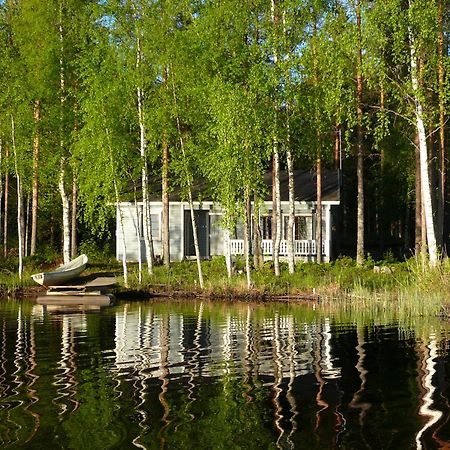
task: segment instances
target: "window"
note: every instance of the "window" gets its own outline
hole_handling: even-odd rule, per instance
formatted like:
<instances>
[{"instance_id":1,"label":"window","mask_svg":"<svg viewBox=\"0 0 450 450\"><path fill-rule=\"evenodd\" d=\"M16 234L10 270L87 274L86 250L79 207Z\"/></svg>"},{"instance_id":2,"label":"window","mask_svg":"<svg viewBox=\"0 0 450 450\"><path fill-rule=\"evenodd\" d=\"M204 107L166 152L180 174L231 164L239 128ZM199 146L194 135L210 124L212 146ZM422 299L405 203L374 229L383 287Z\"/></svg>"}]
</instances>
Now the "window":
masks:
<instances>
[{"instance_id":1,"label":"window","mask_svg":"<svg viewBox=\"0 0 450 450\"><path fill-rule=\"evenodd\" d=\"M272 216L261 216L260 220L261 232L261 238L265 240L273 239L272 238Z\"/></svg>"},{"instance_id":2,"label":"window","mask_svg":"<svg viewBox=\"0 0 450 450\"><path fill-rule=\"evenodd\" d=\"M161 238L161 212L153 213L151 211L150 215L151 221L151 225L152 239L155 240L160 240ZM140 222L140 231L141 239L144 239L144 228L143 213L141 209Z\"/></svg>"},{"instance_id":3,"label":"window","mask_svg":"<svg viewBox=\"0 0 450 450\"><path fill-rule=\"evenodd\" d=\"M161 217L160 213L152 213L150 214L151 218L151 223L152 235L153 239L161 240Z\"/></svg>"},{"instance_id":4,"label":"window","mask_svg":"<svg viewBox=\"0 0 450 450\"><path fill-rule=\"evenodd\" d=\"M238 219L232 233L231 234L231 238L234 239L239 239L239 240L244 238L244 225L242 219Z\"/></svg>"},{"instance_id":5,"label":"window","mask_svg":"<svg viewBox=\"0 0 450 450\"><path fill-rule=\"evenodd\" d=\"M294 240L304 240L308 239L308 230L307 221L311 222L311 217L303 216L294 216ZM283 239L287 240L288 234L289 216L284 216Z\"/></svg>"}]
</instances>

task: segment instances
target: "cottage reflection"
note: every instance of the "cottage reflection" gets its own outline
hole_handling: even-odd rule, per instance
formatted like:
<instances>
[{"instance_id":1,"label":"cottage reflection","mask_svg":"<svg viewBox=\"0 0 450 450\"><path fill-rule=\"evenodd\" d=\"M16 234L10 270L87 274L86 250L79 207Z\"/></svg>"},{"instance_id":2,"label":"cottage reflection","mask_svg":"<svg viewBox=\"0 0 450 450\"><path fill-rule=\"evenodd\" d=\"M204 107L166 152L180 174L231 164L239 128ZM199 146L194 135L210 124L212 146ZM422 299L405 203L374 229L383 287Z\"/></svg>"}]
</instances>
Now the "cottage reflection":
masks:
<instances>
[{"instance_id":1,"label":"cottage reflection","mask_svg":"<svg viewBox=\"0 0 450 450\"><path fill-rule=\"evenodd\" d=\"M107 310L89 311L69 311L9 304L10 311L0 318L0 446L44 443L48 439L47 430L52 427L54 445L69 448L100 446L105 448L132 444L138 448L195 446L203 448L218 440L223 443L234 441L242 448L324 448L353 447L362 444L368 448L379 448L395 444L397 448L445 446L447 441L448 397L442 338L435 332L421 334L427 339L417 340L414 330L363 323L340 325L333 317L300 308L250 304L216 305L205 302L190 302L173 307L162 303L127 303Z\"/></svg>"}]
</instances>

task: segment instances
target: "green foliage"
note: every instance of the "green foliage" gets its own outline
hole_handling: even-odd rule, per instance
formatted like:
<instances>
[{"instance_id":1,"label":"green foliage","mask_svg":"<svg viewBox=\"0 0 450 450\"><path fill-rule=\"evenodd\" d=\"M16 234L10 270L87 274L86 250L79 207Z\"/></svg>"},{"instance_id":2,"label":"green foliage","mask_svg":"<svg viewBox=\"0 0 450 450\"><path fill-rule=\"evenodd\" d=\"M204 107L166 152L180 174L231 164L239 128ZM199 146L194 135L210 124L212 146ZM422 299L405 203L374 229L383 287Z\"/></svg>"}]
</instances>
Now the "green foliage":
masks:
<instances>
[{"instance_id":1,"label":"green foliage","mask_svg":"<svg viewBox=\"0 0 450 450\"><path fill-rule=\"evenodd\" d=\"M40 136L39 180L40 184L40 240L44 254L49 230L61 227L61 210L57 190L61 155L69 160L65 181L68 187L76 177L79 195L79 215L88 240L104 237L115 212L115 201L128 196L141 177L140 132L137 108L137 88L142 91L145 150L150 176L155 186L160 182L162 144L170 146L170 188L180 187L185 196L189 185L202 181L206 190L223 207L223 224L230 229L243 214L246 195L265 196L262 174L270 168L274 139L279 145L283 167L288 147L293 153L296 168L311 168L319 152L326 166L333 164L337 129L342 130L346 195L341 197L348 218L354 214L353 173L356 114L355 78L357 33L354 2L302 1L285 0L273 3L259 0L224 0L219 2L86 0L17 1L0 2L0 138L2 145L1 173L14 174L13 158L4 156L12 144L11 117L15 120L18 167L26 197L31 191L34 137ZM404 229L411 225L414 176L413 128L414 106L410 69L410 31L415 39L421 64L421 86L418 95L425 107L426 127L432 141L439 121L438 48L438 3L412 0L408 3L391 0L380 2L361 1L364 104L366 204L370 207L366 226L372 242L383 240L393 246L398 244L389 229L399 223ZM449 105L449 57L445 55L443 63L445 69L444 104ZM41 104L41 121L37 125L33 117L35 101ZM344 284L351 285L353 280L339 263ZM352 239L352 220L346 220L345 235ZM448 25L448 5L445 5L444 28ZM365 269L370 270L375 263L371 261Z\"/></svg>"}]
</instances>

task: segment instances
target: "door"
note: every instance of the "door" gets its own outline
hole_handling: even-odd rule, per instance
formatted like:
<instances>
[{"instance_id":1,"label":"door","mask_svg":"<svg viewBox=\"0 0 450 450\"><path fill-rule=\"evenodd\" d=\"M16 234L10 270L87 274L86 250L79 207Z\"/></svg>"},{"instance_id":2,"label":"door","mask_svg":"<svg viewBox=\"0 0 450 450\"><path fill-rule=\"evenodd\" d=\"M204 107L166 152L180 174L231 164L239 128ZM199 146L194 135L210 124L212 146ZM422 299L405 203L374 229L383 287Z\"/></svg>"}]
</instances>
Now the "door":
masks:
<instances>
[{"instance_id":1,"label":"door","mask_svg":"<svg viewBox=\"0 0 450 450\"><path fill-rule=\"evenodd\" d=\"M194 210L197 228L199 249L201 257L209 257L209 215L208 211L200 210ZM190 257L195 256L195 250L192 226L191 215L190 210L186 210L184 213L184 248L184 253L185 257Z\"/></svg>"}]
</instances>

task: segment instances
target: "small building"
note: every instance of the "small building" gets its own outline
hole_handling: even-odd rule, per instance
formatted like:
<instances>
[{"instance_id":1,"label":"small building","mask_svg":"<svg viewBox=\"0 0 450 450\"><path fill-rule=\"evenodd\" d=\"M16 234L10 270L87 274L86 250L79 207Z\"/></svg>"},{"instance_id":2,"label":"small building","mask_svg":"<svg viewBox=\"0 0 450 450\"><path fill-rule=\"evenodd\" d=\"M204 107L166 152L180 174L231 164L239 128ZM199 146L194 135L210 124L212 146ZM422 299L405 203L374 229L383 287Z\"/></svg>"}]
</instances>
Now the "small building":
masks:
<instances>
[{"instance_id":1,"label":"small building","mask_svg":"<svg viewBox=\"0 0 450 450\"><path fill-rule=\"evenodd\" d=\"M308 171L294 171L295 195L294 249L296 259L305 261L314 260L316 255L316 174ZM200 253L203 259L225 254L226 233L222 225L222 211L220 206L205 195L200 185L193 188L194 200L201 194L202 202L195 201L194 206L197 223ZM138 261L140 248L142 261L145 261L145 244L142 232L142 202L121 202L117 207L116 232L116 256L119 261L122 257L123 247L121 226L124 226L127 261ZM169 212L170 256L172 261L194 258L195 254L189 204L181 199L179 192L173 192L170 197ZM322 177L322 198L323 260L328 261L333 257L332 246L333 217L340 202L339 176L338 171L324 170ZM264 178L267 188L267 194L259 213L259 222L262 240L262 252L266 259L272 258L272 173L267 173ZM162 208L161 195L158 193L150 197L150 207L154 252L155 256L162 255ZM280 258L287 257L287 232L289 204L288 199L288 179L287 172L281 171L280 176L280 186L282 217L282 238L280 246ZM244 251L243 228L239 222L231 236L230 247L231 255L241 255Z\"/></svg>"}]
</instances>

